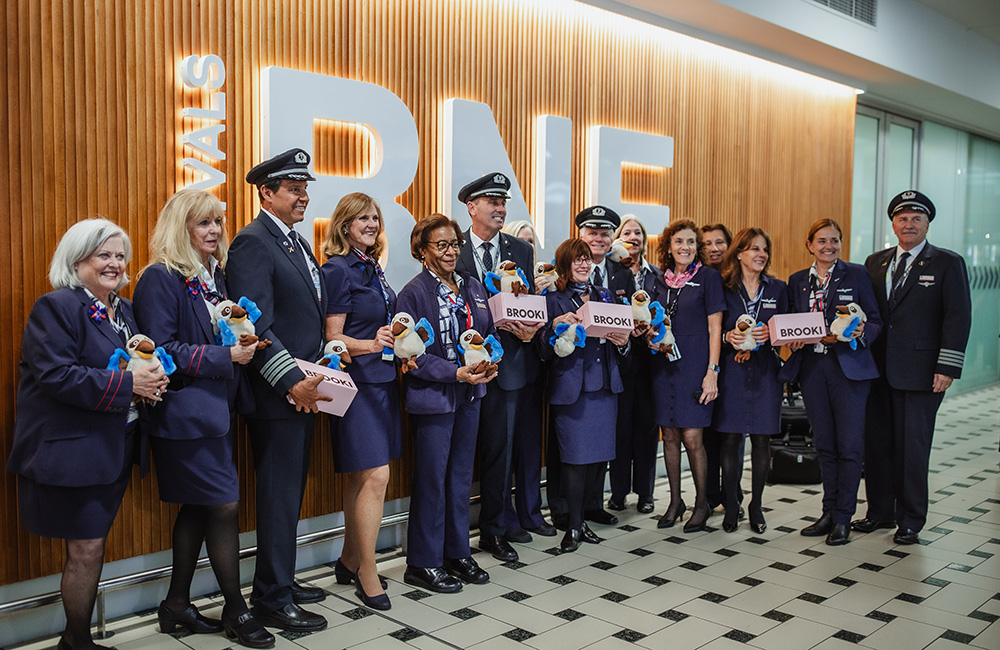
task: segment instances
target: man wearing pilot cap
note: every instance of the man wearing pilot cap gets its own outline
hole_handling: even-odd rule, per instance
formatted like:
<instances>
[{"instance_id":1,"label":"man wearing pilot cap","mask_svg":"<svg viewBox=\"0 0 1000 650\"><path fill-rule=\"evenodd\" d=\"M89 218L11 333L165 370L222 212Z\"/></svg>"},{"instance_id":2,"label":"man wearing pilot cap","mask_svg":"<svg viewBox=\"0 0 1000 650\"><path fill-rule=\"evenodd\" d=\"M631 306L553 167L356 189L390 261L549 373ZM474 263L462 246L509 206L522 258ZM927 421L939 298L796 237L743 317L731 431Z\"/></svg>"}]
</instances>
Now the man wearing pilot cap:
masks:
<instances>
[{"instance_id":1,"label":"man wearing pilot cap","mask_svg":"<svg viewBox=\"0 0 1000 650\"><path fill-rule=\"evenodd\" d=\"M302 221L309 201L306 182L316 180L309 171L310 155L298 148L283 152L257 165L246 174L246 181L257 188L260 205L259 215L236 235L230 248L226 273L233 300L245 295L255 302L262 315L255 323L258 335L271 340L273 345L257 352L246 369L257 410L246 419L256 472L257 556L251 599L254 617L263 625L289 631L308 632L326 628L326 618L301 608L298 604L317 602L325 598L324 590L294 584L297 526L310 458L310 448L317 402L330 400L316 391L322 376L307 378L293 359L315 360L321 356L324 343L326 308L325 286L320 277L319 266L306 239L297 234L293 226Z\"/></svg>"},{"instance_id":2,"label":"man wearing pilot cap","mask_svg":"<svg viewBox=\"0 0 1000 650\"><path fill-rule=\"evenodd\" d=\"M928 504L928 468L935 417L946 390L961 373L971 326L971 304L969 283L964 259L955 252L933 246L925 239L936 212L933 202L919 191L909 190L894 196L887 209L899 245L870 255L866 262L884 324L881 335L873 341L871 349L881 376L873 382L867 405L865 440L865 481L868 508L866 518L851 523L854 530L865 532L895 527L894 543L915 544L926 519Z\"/></svg>"}]
</instances>

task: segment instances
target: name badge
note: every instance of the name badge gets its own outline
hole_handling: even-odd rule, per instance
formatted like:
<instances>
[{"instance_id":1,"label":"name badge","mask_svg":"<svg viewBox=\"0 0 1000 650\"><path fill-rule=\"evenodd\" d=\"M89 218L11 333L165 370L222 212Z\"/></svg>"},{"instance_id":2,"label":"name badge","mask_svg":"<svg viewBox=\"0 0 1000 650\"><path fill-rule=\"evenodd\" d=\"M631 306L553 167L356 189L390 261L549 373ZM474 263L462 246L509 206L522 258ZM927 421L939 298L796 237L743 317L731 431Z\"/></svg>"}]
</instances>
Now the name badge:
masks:
<instances>
[{"instance_id":1,"label":"name badge","mask_svg":"<svg viewBox=\"0 0 1000 650\"><path fill-rule=\"evenodd\" d=\"M475 298L476 306L480 309L486 310L487 306L484 300L480 298Z\"/></svg>"},{"instance_id":2,"label":"name badge","mask_svg":"<svg viewBox=\"0 0 1000 650\"><path fill-rule=\"evenodd\" d=\"M853 299L853 294L842 294L838 296L839 300L844 301L852 301Z\"/></svg>"},{"instance_id":3,"label":"name badge","mask_svg":"<svg viewBox=\"0 0 1000 650\"><path fill-rule=\"evenodd\" d=\"M936 279L934 275L920 275L918 279L918 281L923 282L932 282Z\"/></svg>"},{"instance_id":4,"label":"name badge","mask_svg":"<svg viewBox=\"0 0 1000 650\"><path fill-rule=\"evenodd\" d=\"M761 301L761 309L776 309L776 299L770 298L772 299L764 298Z\"/></svg>"}]
</instances>

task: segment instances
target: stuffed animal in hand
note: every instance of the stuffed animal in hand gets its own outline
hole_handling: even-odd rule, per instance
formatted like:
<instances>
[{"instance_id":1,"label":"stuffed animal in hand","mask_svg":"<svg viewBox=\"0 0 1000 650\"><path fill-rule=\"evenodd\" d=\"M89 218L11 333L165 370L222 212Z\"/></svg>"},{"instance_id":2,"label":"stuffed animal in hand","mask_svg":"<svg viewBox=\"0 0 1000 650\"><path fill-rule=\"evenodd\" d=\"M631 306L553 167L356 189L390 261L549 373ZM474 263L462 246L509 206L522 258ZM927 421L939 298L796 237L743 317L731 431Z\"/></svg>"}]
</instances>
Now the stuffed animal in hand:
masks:
<instances>
[{"instance_id":1,"label":"stuffed animal in hand","mask_svg":"<svg viewBox=\"0 0 1000 650\"><path fill-rule=\"evenodd\" d=\"M346 346L342 341L334 339L327 342L324 348L324 355L317 362L317 364L328 367L335 370L344 370L347 364L351 362L351 358Z\"/></svg>"},{"instance_id":2,"label":"stuffed animal in hand","mask_svg":"<svg viewBox=\"0 0 1000 650\"><path fill-rule=\"evenodd\" d=\"M554 334L549 339L549 344L553 346L555 354L560 357L566 357L573 353L575 348L585 348L587 335L585 330L581 324L572 325L565 323L560 323L555 326Z\"/></svg>"},{"instance_id":3,"label":"stuffed animal in hand","mask_svg":"<svg viewBox=\"0 0 1000 650\"><path fill-rule=\"evenodd\" d=\"M633 245L632 243L623 240L619 238L613 241L609 250L606 254L607 258L615 262L622 263L622 260L630 256L629 252Z\"/></svg>"},{"instance_id":4,"label":"stuffed animal in hand","mask_svg":"<svg viewBox=\"0 0 1000 650\"><path fill-rule=\"evenodd\" d=\"M152 339L142 334L135 334L128 340L125 351L119 348L111 355L107 369L133 371L150 366L156 370L162 369L166 375L172 375L176 370L176 364L170 355L161 347L157 347ZM147 398L141 398L141 400L151 404L156 402ZM133 401L139 401L139 397Z\"/></svg>"},{"instance_id":5,"label":"stuffed animal in hand","mask_svg":"<svg viewBox=\"0 0 1000 650\"><path fill-rule=\"evenodd\" d=\"M837 313L830 325L830 334L822 339L823 343L830 344L836 341L848 342L852 350L857 350L857 340L852 335L860 323L866 322L867 316L857 303L852 302L846 305L838 305L836 309Z\"/></svg>"},{"instance_id":6,"label":"stuffed animal in hand","mask_svg":"<svg viewBox=\"0 0 1000 650\"><path fill-rule=\"evenodd\" d=\"M215 307L212 315L213 329L216 334L217 345L231 346L238 343L242 346L255 345L258 350L271 346L271 341L266 339L259 339L256 335L254 324L260 317L261 313L254 302L248 298L242 296L237 303L227 300L219 302Z\"/></svg>"},{"instance_id":7,"label":"stuffed animal in hand","mask_svg":"<svg viewBox=\"0 0 1000 650\"><path fill-rule=\"evenodd\" d=\"M736 362L742 363L750 358L751 352L756 351L759 347L752 334L752 330L756 325L755 320L747 314L743 314L737 319L735 328L737 332L743 335L743 340L737 347L738 351L734 357Z\"/></svg>"},{"instance_id":8,"label":"stuffed animal in hand","mask_svg":"<svg viewBox=\"0 0 1000 650\"><path fill-rule=\"evenodd\" d=\"M662 306L658 301L652 301L648 293L643 290L638 290L633 295L631 300L632 316L636 327L642 327L644 330L650 326L655 326L662 322L665 317L665 311Z\"/></svg>"},{"instance_id":9,"label":"stuffed animal in hand","mask_svg":"<svg viewBox=\"0 0 1000 650\"><path fill-rule=\"evenodd\" d=\"M492 294L505 293L512 293L516 296L528 293L528 280L514 261L506 260L498 263L496 272L488 272L483 283L486 289Z\"/></svg>"},{"instance_id":10,"label":"stuffed animal in hand","mask_svg":"<svg viewBox=\"0 0 1000 650\"><path fill-rule=\"evenodd\" d=\"M654 326L652 325L654 334L650 340L652 353L662 352L668 355L673 355L676 342L672 331L670 318L664 314L663 320Z\"/></svg>"},{"instance_id":11,"label":"stuffed animal in hand","mask_svg":"<svg viewBox=\"0 0 1000 650\"><path fill-rule=\"evenodd\" d=\"M539 262L535 264L534 271L536 289L541 288L540 295L546 295L550 287L554 285L557 278L554 263Z\"/></svg>"},{"instance_id":12,"label":"stuffed animal in hand","mask_svg":"<svg viewBox=\"0 0 1000 650\"><path fill-rule=\"evenodd\" d=\"M411 315L405 312L398 312L393 318L391 323L392 333L395 339L393 351L396 357L402 361L401 369L404 374L409 371L417 368L416 359L425 353L426 347L434 343L435 338L433 329L425 317L416 323Z\"/></svg>"},{"instance_id":13,"label":"stuffed animal in hand","mask_svg":"<svg viewBox=\"0 0 1000 650\"><path fill-rule=\"evenodd\" d=\"M496 368L496 363L500 361L503 355L503 350L499 341L491 334L484 339L475 329L468 329L459 336L458 352L463 355L463 365L470 366L473 373L478 374L488 371L493 372Z\"/></svg>"}]
</instances>

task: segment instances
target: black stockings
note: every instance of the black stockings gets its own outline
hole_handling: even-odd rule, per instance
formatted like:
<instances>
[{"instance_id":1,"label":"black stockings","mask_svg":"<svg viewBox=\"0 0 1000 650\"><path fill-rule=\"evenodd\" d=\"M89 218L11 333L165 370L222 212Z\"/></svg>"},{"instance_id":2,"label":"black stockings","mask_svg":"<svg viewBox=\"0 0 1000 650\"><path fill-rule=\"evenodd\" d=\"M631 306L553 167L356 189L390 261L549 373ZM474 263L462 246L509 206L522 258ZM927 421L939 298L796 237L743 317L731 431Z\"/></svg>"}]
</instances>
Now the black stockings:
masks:
<instances>
[{"instance_id":1,"label":"black stockings","mask_svg":"<svg viewBox=\"0 0 1000 650\"><path fill-rule=\"evenodd\" d=\"M190 603L190 590L203 539L205 543L210 562L225 601L225 612L231 616L237 616L248 610L240 589L238 520L238 502L219 505L207 506L184 504L179 512L173 528L173 569L166 599L167 606L174 611L183 611Z\"/></svg>"},{"instance_id":2,"label":"black stockings","mask_svg":"<svg viewBox=\"0 0 1000 650\"><path fill-rule=\"evenodd\" d=\"M90 626L96 600L98 584L103 566L105 538L98 539L66 540L67 557L61 581L61 593L66 620L64 638L69 647L92 647L93 643Z\"/></svg>"},{"instance_id":3,"label":"black stockings","mask_svg":"<svg viewBox=\"0 0 1000 650\"><path fill-rule=\"evenodd\" d=\"M742 434L720 433L721 440L720 453L720 461L723 473L724 501L726 510L725 521L729 523L737 523L739 505L737 496L742 475L743 459L739 457L738 449ZM748 510L751 523L764 523L760 504L770 462L770 437L765 435L750 435L751 452L752 495Z\"/></svg>"},{"instance_id":4,"label":"black stockings","mask_svg":"<svg viewBox=\"0 0 1000 650\"><path fill-rule=\"evenodd\" d=\"M560 479L562 496L566 499L568 512L568 528L577 530L581 528L583 522L584 504L587 486L593 484L598 478L600 463L581 464L583 465L563 463L561 467Z\"/></svg>"}]
</instances>

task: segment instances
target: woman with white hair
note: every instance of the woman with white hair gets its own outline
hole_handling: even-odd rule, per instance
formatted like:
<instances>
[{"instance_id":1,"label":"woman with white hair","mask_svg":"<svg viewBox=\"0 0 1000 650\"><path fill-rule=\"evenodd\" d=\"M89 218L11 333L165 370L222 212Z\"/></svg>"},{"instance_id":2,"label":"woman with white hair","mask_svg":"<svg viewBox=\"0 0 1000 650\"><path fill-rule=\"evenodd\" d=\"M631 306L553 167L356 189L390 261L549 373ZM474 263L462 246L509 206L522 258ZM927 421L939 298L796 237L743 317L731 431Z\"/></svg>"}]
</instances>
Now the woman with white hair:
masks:
<instances>
[{"instance_id":1,"label":"woman with white hair","mask_svg":"<svg viewBox=\"0 0 1000 650\"><path fill-rule=\"evenodd\" d=\"M24 331L13 443L6 469L16 475L20 523L33 534L66 540L66 558L60 589L67 623L57 649L95 648L90 628L103 561L106 537L121 503L135 461L144 457L137 428L139 412L135 397L159 402L168 382L162 369L143 368L133 371L109 369L109 358L138 331L130 303L116 294L128 281L125 269L132 253L129 238L121 228L106 219L87 219L72 226L59 241L48 277L55 290L40 297L34 304Z\"/></svg>"},{"instance_id":2,"label":"woman with white hair","mask_svg":"<svg viewBox=\"0 0 1000 650\"><path fill-rule=\"evenodd\" d=\"M276 640L251 615L240 589L238 521L239 481L233 457L236 402L252 403L240 368L252 359L257 345L221 344L213 333L213 311L229 297L222 271L227 258L227 242L222 205L216 197L204 191L184 189L171 196L160 213L150 243L151 264L142 271L134 293L136 318L144 333L173 356L178 367L162 403L150 413L150 439L161 501L182 504L175 520L172 535L173 564L168 592L156 612L161 632L173 632L178 625L195 634L226 632L227 636L250 648L272 647ZM190 600L191 584L203 541L225 602L221 621L202 616Z\"/></svg>"}]
</instances>

